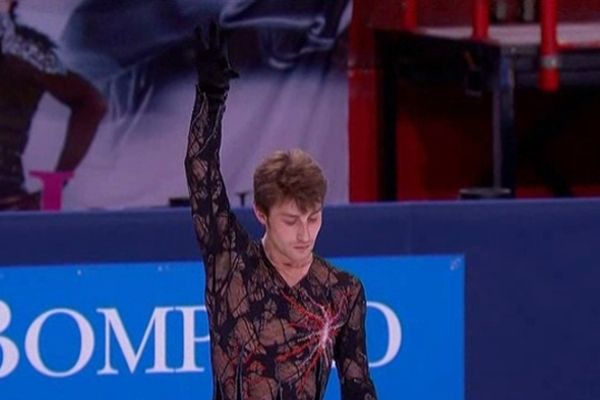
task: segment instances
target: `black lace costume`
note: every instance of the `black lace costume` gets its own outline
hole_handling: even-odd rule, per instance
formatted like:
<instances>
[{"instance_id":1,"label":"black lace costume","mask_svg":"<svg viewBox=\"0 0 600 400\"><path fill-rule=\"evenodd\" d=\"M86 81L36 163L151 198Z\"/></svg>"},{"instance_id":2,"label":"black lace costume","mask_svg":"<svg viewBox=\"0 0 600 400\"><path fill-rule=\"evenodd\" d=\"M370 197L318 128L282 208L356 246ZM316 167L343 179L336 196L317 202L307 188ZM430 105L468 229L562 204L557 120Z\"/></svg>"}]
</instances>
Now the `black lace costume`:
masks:
<instances>
[{"instance_id":1,"label":"black lace costume","mask_svg":"<svg viewBox=\"0 0 600 400\"><path fill-rule=\"evenodd\" d=\"M334 359L341 384L342 398L348 400L376 400L375 389L369 374L365 340L365 323L366 301L362 284L351 275L335 268L316 255L306 276L291 288L267 259L260 240L251 240L231 211L220 169L219 153L221 138L221 121L225 107L224 100L210 98L198 88L191 124L185 165L189 187L194 225L203 254L206 277L206 302L209 318L215 399L275 399L314 400L323 398Z\"/></svg>"}]
</instances>

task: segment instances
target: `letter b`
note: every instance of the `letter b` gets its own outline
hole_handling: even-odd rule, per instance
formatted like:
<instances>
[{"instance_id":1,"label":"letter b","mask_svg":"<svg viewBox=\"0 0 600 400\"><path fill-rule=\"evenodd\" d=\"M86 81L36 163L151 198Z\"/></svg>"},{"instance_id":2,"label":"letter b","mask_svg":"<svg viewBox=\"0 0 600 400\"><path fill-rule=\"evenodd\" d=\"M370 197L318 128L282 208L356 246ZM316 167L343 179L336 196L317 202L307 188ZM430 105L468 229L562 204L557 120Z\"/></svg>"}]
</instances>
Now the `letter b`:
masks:
<instances>
[{"instance_id":1,"label":"letter b","mask_svg":"<svg viewBox=\"0 0 600 400\"><path fill-rule=\"evenodd\" d=\"M2 354L2 362L0 365L0 378L3 378L12 373L17 366L19 361L19 354L18 349L14 342L4 336L0 336L0 351ZM11 311L8 305L4 302L0 300L0 334L6 330L10 324L11 320Z\"/></svg>"}]
</instances>

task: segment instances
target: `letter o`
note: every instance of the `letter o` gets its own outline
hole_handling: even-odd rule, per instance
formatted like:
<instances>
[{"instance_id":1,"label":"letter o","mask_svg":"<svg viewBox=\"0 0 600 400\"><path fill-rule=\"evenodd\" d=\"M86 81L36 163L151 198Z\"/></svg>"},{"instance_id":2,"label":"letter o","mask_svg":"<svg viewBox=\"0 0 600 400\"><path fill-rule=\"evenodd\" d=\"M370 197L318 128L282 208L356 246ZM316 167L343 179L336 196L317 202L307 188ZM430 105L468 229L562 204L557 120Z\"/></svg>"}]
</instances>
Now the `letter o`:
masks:
<instances>
[{"instance_id":1,"label":"letter o","mask_svg":"<svg viewBox=\"0 0 600 400\"><path fill-rule=\"evenodd\" d=\"M67 377L75 374L85 367L91 358L93 352L95 340L93 330L89 322L79 313L73 310L67 309L53 309L42 314L34 320L27 332L25 343L25 351L30 362L35 369L44 375L57 378ZM80 351L78 359L74 366L70 369L66 371L52 371L46 366L41 358L39 347L39 336L45 322L51 317L59 314L63 314L72 318L77 324L81 336Z\"/></svg>"},{"instance_id":2,"label":"letter o","mask_svg":"<svg viewBox=\"0 0 600 400\"><path fill-rule=\"evenodd\" d=\"M381 312L384 316L386 320L388 332L388 345L385 354L380 360L374 361L369 363L370 367L374 367L374 368L383 366L391 362L397 355L400 349L402 341L402 330L400 321L393 310L383 303L368 301L367 306L375 309Z\"/></svg>"}]
</instances>

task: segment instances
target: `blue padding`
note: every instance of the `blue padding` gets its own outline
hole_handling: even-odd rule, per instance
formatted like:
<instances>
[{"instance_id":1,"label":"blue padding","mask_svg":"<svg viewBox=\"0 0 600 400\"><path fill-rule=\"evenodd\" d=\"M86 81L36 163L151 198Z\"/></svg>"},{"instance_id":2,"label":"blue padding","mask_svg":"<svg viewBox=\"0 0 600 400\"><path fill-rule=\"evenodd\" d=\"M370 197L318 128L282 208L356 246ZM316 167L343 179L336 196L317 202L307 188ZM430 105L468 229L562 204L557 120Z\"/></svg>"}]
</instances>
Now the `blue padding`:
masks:
<instances>
[{"instance_id":1,"label":"blue padding","mask_svg":"<svg viewBox=\"0 0 600 400\"><path fill-rule=\"evenodd\" d=\"M600 200L501 201L364 205L328 207L318 249L324 256L392 255L403 254L466 254L466 387L468 399L504 400L509 399L600 399L600 291ZM42 214L5 214L0 217L0 264L47 264L125 261L193 260L200 259L188 210L159 210L148 211ZM260 229L249 209L237 210L241 221L255 235L260 235Z\"/></svg>"}]
</instances>

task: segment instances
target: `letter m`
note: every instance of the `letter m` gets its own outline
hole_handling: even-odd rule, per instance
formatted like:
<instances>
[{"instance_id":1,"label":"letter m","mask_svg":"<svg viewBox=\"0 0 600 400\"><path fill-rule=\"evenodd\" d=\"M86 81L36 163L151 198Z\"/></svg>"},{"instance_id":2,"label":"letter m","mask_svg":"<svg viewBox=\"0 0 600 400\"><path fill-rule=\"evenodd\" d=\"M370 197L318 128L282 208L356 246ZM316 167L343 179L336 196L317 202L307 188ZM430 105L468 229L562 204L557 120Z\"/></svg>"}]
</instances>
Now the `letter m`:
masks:
<instances>
[{"instance_id":1,"label":"letter m","mask_svg":"<svg viewBox=\"0 0 600 400\"><path fill-rule=\"evenodd\" d=\"M111 333L113 333L123 355L130 372L134 373L145 348L151 333L154 332L154 365L144 371L147 373L169 373L175 371L166 365L166 317L169 311L175 310L171 307L156 307L153 312L150 320L145 330L142 340L137 349L134 349L117 309L113 308L100 308L96 310L105 316L105 364L103 368L98 371L98 375L116 375L120 372L112 366L111 359Z\"/></svg>"}]
</instances>

